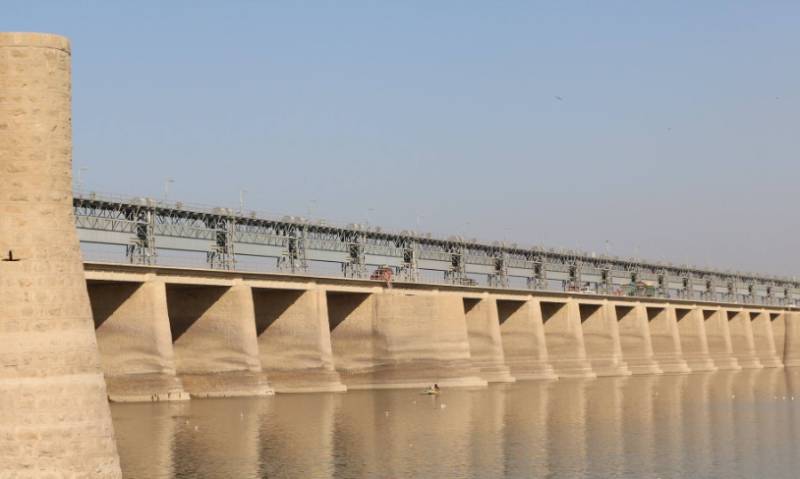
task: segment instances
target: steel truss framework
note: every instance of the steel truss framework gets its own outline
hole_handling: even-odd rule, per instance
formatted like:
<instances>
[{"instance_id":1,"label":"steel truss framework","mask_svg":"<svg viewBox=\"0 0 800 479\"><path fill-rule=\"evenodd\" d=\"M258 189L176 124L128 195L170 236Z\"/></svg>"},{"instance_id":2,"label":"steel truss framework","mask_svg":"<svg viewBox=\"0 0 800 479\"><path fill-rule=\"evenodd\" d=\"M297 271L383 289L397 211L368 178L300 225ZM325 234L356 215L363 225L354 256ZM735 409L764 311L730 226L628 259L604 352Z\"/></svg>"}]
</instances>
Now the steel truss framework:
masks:
<instances>
[{"instance_id":1,"label":"steel truss framework","mask_svg":"<svg viewBox=\"0 0 800 479\"><path fill-rule=\"evenodd\" d=\"M238 258L249 256L275 259L278 270L300 274L308 272L311 261L338 263L345 277L362 279L369 276L372 267L383 265L392 267L398 280L418 282L422 270L441 272L445 281L452 284L472 285L476 276L484 276L491 287L508 288L510 278L521 278L530 289L559 288L609 294L624 294L771 305L796 305L800 303L800 284L797 280L763 275L729 272L679 265L540 248L530 248L466 241L460 238L441 239L403 233L391 233L352 225L345 227L311 223L300 218L268 219L252 214L248 216L229 209L190 207L141 198L130 200L92 194L73 198L76 224L82 242L124 246L128 261L138 264L158 264L158 250L168 250L205 253L208 268L235 270Z\"/></svg>"}]
</instances>

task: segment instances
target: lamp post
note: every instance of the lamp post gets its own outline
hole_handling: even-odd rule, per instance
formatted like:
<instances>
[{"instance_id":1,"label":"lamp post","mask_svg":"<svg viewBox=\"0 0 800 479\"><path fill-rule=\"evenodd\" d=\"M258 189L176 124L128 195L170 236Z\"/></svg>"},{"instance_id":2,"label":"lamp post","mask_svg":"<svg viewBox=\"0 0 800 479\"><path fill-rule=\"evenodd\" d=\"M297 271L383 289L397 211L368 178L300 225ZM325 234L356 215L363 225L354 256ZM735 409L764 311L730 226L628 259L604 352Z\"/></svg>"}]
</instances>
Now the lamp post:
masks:
<instances>
[{"instance_id":1,"label":"lamp post","mask_svg":"<svg viewBox=\"0 0 800 479\"><path fill-rule=\"evenodd\" d=\"M239 194L240 209L239 211L240 215L244 215L244 199L245 195L248 191L245 189L240 189Z\"/></svg>"},{"instance_id":2,"label":"lamp post","mask_svg":"<svg viewBox=\"0 0 800 479\"><path fill-rule=\"evenodd\" d=\"M168 199L169 191L171 183L172 184L175 182L173 178L166 178L164 186L164 201L166 202Z\"/></svg>"},{"instance_id":3,"label":"lamp post","mask_svg":"<svg viewBox=\"0 0 800 479\"><path fill-rule=\"evenodd\" d=\"M76 188L79 193L82 193L83 189L83 173L84 173L89 170L88 169L87 167L80 167L77 169Z\"/></svg>"}]
</instances>

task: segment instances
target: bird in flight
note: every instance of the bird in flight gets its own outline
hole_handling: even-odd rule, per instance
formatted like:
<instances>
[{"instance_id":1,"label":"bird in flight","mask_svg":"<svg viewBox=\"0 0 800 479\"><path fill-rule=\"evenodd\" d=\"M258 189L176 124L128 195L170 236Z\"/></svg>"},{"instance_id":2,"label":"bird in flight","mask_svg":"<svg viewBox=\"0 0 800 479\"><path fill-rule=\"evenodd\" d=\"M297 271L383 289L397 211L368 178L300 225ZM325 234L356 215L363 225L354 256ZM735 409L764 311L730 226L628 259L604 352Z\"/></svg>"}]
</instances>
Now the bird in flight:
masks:
<instances>
[{"instance_id":1,"label":"bird in flight","mask_svg":"<svg viewBox=\"0 0 800 479\"><path fill-rule=\"evenodd\" d=\"M555 100L556 99L560 101L563 101L563 98L560 96L555 96Z\"/></svg>"},{"instance_id":2,"label":"bird in flight","mask_svg":"<svg viewBox=\"0 0 800 479\"><path fill-rule=\"evenodd\" d=\"M13 251L10 250L9 249L7 258L3 258L2 261L7 261L12 262L19 261L19 258L14 258L13 255Z\"/></svg>"}]
</instances>

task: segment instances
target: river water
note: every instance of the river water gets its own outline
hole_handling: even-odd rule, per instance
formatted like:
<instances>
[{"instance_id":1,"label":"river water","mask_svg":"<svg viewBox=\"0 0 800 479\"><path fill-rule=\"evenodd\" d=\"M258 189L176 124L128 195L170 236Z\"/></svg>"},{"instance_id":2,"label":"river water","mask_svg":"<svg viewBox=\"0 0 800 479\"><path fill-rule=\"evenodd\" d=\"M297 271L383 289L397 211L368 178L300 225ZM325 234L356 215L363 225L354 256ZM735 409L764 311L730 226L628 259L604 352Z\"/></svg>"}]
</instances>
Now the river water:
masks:
<instances>
[{"instance_id":1,"label":"river water","mask_svg":"<svg viewBox=\"0 0 800 479\"><path fill-rule=\"evenodd\" d=\"M354 391L342 394L279 395L260 399L195 400L181 404L113 404L112 410L124 475L136 479L171 478L530 478L538 477L591 478L797 478L800 474L800 372L769 369L759 371L517 383L474 390L445 389L438 398L410 390Z\"/></svg>"}]
</instances>

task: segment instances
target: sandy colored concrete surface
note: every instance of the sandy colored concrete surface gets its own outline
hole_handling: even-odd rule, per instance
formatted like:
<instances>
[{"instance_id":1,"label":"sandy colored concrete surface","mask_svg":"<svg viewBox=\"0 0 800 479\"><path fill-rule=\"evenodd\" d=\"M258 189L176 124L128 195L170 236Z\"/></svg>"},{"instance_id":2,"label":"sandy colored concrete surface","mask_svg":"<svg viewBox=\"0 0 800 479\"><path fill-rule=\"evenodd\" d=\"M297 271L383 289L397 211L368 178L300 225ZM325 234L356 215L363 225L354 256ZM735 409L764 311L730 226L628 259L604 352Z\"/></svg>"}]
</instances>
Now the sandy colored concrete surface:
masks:
<instances>
[{"instance_id":1,"label":"sandy colored concrete surface","mask_svg":"<svg viewBox=\"0 0 800 479\"><path fill-rule=\"evenodd\" d=\"M511 375L520 380L557 379L552 367L549 363L548 354L539 301L529 296L525 301L497 299L498 317L504 352L505 362L509 367Z\"/></svg>"},{"instance_id":2,"label":"sandy colored concrete surface","mask_svg":"<svg viewBox=\"0 0 800 479\"><path fill-rule=\"evenodd\" d=\"M253 294L261 367L276 392L340 392L346 390L334 366L329 324L326 291L317 287L306 290L294 290L254 288Z\"/></svg>"},{"instance_id":3,"label":"sandy colored concrete surface","mask_svg":"<svg viewBox=\"0 0 800 479\"><path fill-rule=\"evenodd\" d=\"M558 376L566 378L592 378L596 376L587 358L578 308L578 303L574 301L555 301L549 298L539 300L544 327L550 363Z\"/></svg>"},{"instance_id":4,"label":"sandy colored concrete surface","mask_svg":"<svg viewBox=\"0 0 800 479\"><path fill-rule=\"evenodd\" d=\"M607 301L584 301L578 301L578 310L582 326L583 336L587 359L590 361L592 369L597 376L629 376L631 372L626 363L622 358L622 354L618 326L613 305Z\"/></svg>"},{"instance_id":5,"label":"sandy colored concrete surface","mask_svg":"<svg viewBox=\"0 0 800 479\"><path fill-rule=\"evenodd\" d=\"M444 386L486 386L486 381L481 378L478 370L472 366L462 299L460 295L450 293L406 291L392 289L378 294L335 292L328 293L328 307L335 366L348 389L411 388L425 387L434 383Z\"/></svg>"},{"instance_id":6,"label":"sandy colored concrete surface","mask_svg":"<svg viewBox=\"0 0 800 479\"><path fill-rule=\"evenodd\" d=\"M116 402L123 402L184 400L190 399L176 373L167 307L166 290L163 282L152 278L142 283L126 282L89 282L88 287L92 308L102 368L107 382L109 399Z\"/></svg>"},{"instance_id":7,"label":"sandy colored concrete surface","mask_svg":"<svg viewBox=\"0 0 800 479\"><path fill-rule=\"evenodd\" d=\"M68 39L55 35L27 33L0 33L0 222L0 257L7 259L10 251L16 261L0 261L0 346L0 476L28 478L75 477L120 478L121 474L97 347L72 208L71 56Z\"/></svg>"},{"instance_id":8,"label":"sandy colored concrete surface","mask_svg":"<svg viewBox=\"0 0 800 479\"><path fill-rule=\"evenodd\" d=\"M695 306L691 306L686 308L680 307L675 307L676 320L680 338L683 357L692 372L708 372L717 370L717 367L710 355L708 345L705 326L705 322L702 310Z\"/></svg>"},{"instance_id":9,"label":"sandy colored concrete surface","mask_svg":"<svg viewBox=\"0 0 800 479\"><path fill-rule=\"evenodd\" d=\"M639 302L624 304L620 302L614 304L618 325L623 358L633 374L662 374L663 372L655 360L646 308Z\"/></svg>"},{"instance_id":10,"label":"sandy colored concrete surface","mask_svg":"<svg viewBox=\"0 0 800 479\"><path fill-rule=\"evenodd\" d=\"M679 374L689 373L690 370L683 356L682 348L675 310L673 306L662 303L646 303L645 308L648 320L654 357L660 368L664 373Z\"/></svg>"},{"instance_id":11,"label":"sandy colored concrete surface","mask_svg":"<svg viewBox=\"0 0 800 479\"><path fill-rule=\"evenodd\" d=\"M784 363L785 345L786 338L785 329L785 322L786 312L770 312L769 314L776 355Z\"/></svg>"},{"instance_id":12,"label":"sandy colored concrete surface","mask_svg":"<svg viewBox=\"0 0 800 479\"><path fill-rule=\"evenodd\" d=\"M725 308L724 313L728 319L732 350L740 366L744 369L759 369L763 367L760 362L756 354L753 334L750 315L749 312L742 309L729 309Z\"/></svg>"},{"instance_id":13,"label":"sandy colored concrete surface","mask_svg":"<svg viewBox=\"0 0 800 479\"><path fill-rule=\"evenodd\" d=\"M737 370L741 369L737 359L734 357L733 352L726 313L720 308L716 307L701 307L705 325L707 342L710 356L719 370Z\"/></svg>"},{"instance_id":14,"label":"sandy colored concrete surface","mask_svg":"<svg viewBox=\"0 0 800 479\"><path fill-rule=\"evenodd\" d=\"M504 353L496 300L488 294L479 299L464 298L463 300L472 365L479 369L481 377L488 382L514 382L515 380L505 362Z\"/></svg>"},{"instance_id":15,"label":"sandy colored concrete surface","mask_svg":"<svg viewBox=\"0 0 800 479\"><path fill-rule=\"evenodd\" d=\"M791 311L787 312L783 315L784 319L785 343L784 350L784 365L787 367L793 367L800 366L800 312Z\"/></svg>"},{"instance_id":16,"label":"sandy colored concrete surface","mask_svg":"<svg viewBox=\"0 0 800 479\"><path fill-rule=\"evenodd\" d=\"M777 355L773 331L773 324L771 320L770 312L765 310L749 310L748 312L751 322L755 351L760 363L765 367L774 368L783 366L782 359Z\"/></svg>"},{"instance_id":17,"label":"sandy colored concrete surface","mask_svg":"<svg viewBox=\"0 0 800 479\"><path fill-rule=\"evenodd\" d=\"M230 287L219 286L167 285L167 300L170 325L173 340L176 368L186 390L194 397L261 396L271 394L272 391L262 373L257 340L253 300L250 288L245 285L237 284Z\"/></svg>"}]
</instances>

